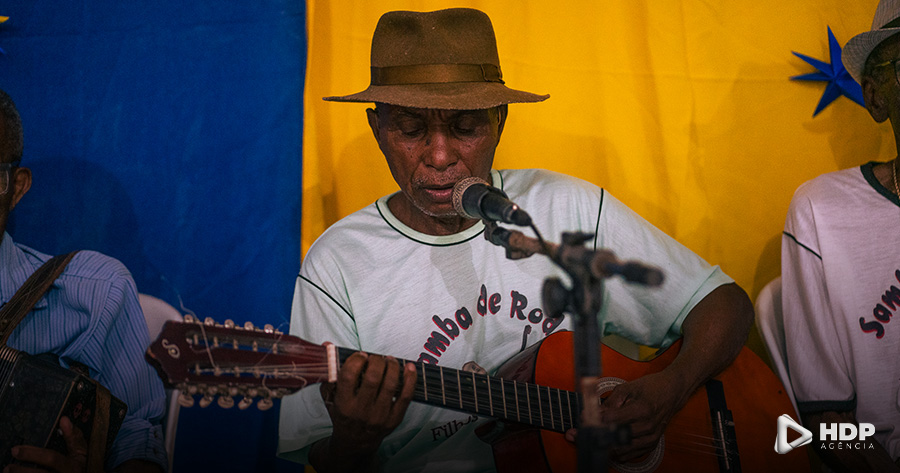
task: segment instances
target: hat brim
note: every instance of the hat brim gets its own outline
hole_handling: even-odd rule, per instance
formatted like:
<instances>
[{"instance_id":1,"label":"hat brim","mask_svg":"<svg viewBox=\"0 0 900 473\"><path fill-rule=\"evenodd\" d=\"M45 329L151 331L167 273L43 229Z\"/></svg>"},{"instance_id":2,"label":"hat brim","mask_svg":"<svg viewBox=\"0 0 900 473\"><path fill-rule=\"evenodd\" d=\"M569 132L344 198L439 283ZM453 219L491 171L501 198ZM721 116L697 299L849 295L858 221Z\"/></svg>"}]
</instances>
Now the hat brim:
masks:
<instances>
[{"instance_id":1,"label":"hat brim","mask_svg":"<svg viewBox=\"0 0 900 473\"><path fill-rule=\"evenodd\" d=\"M900 28L886 28L865 32L857 35L851 38L842 50L842 60L844 67L857 82L861 83L862 76L866 61L873 50L881 43L893 35L900 33Z\"/></svg>"},{"instance_id":2,"label":"hat brim","mask_svg":"<svg viewBox=\"0 0 900 473\"><path fill-rule=\"evenodd\" d=\"M340 102L378 102L405 107L418 108L456 110L472 110L485 109L512 103L531 103L545 101L550 95L540 95L509 88L498 82L459 82L455 83L438 83L370 86L364 91L349 95L324 97L322 100Z\"/></svg>"}]
</instances>

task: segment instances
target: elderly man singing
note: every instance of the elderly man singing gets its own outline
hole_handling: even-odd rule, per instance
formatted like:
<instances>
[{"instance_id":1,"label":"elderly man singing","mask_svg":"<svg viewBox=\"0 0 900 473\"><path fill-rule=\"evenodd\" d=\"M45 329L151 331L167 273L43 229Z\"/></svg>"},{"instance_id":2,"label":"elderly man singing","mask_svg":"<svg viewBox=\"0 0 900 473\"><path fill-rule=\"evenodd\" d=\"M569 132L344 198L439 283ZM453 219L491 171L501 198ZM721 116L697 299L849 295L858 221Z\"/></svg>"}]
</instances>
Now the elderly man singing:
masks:
<instances>
[{"instance_id":1,"label":"elderly man singing","mask_svg":"<svg viewBox=\"0 0 900 473\"><path fill-rule=\"evenodd\" d=\"M492 374L509 358L552 333L573 327L569 316L559 320L545 315L540 297L543 279L563 273L545 257L508 260L503 250L483 239L484 221L460 215L452 203L453 188L462 178L477 177L499 189L529 213L544 236L579 230L595 235L588 245L664 267L667 283L653 290L610 279L605 287L601 329L646 345L665 346L683 336L681 354L663 371L616 387L603 407L603 421L631 426L633 442L612 452L617 459L628 460L654 449L668 421L700 385L730 363L745 341L753 315L748 297L728 276L639 217L604 190L586 182L544 170L495 170L492 162L507 120L508 104L541 102L549 97L508 88L503 81L492 23L485 13L470 9L450 9L432 12L395 11L383 14L374 31L371 56L371 86L359 93L325 100L376 104L366 111L368 123L400 191L382 198L336 223L322 234L306 256L296 283L290 332L316 343L330 342L359 351L346 359L335 382L285 398L281 413L280 455L313 465L318 472L359 471L496 471L491 446L481 441L474 431L488 420L475 414L411 403L419 383L419 394L440 393L431 371L477 365ZM466 383L460 382L449 395L458 400ZM399 363L394 356L419 363Z\"/></svg>"}]
</instances>

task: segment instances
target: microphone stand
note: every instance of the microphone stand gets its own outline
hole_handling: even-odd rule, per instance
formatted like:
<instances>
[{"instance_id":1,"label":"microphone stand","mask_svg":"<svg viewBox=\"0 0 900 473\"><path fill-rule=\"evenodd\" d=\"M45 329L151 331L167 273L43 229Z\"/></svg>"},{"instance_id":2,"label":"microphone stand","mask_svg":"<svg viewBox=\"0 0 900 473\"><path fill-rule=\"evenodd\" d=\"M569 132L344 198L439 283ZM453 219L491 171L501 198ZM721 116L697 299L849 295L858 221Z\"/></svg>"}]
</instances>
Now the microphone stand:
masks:
<instances>
[{"instance_id":1,"label":"microphone stand","mask_svg":"<svg viewBox=\"0 0 900 473\"><path fill-rule=\"evenodd\" d=\"M659 270L633 262L621 263L610 250L589 250L583 245L594 236L584 233L563 233L562 241L559 245L528 237L520 232L499 227L496 222L485 220L485 238L492 243L505 248L507 259L520 259L539 253L547 256L570 276L573 285L568 290L558 278L549 278L544 281L542 295L545 315L556 318L568 311L574 315L574 349L576 386L582 397L582 413L579 423L576 443L578 468L579 473L603 472L607 470L609 447L630 443L630 430L628 426L604 425L601 420L599 395L596 389L601 376L601 335L597 316L602 305L603 279L619 274L628 280L651 285L661 285L662 274Z\"/></svg>"}]
</instances>

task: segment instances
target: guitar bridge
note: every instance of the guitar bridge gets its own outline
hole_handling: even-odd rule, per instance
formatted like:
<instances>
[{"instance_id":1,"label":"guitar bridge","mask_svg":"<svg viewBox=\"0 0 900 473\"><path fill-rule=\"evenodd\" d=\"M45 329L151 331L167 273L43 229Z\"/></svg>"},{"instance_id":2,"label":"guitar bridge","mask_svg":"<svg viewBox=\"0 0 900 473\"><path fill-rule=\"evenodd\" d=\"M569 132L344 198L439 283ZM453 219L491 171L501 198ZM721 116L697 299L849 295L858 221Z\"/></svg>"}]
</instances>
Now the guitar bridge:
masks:
<instances>
[{"instance_id":1,"label":"guitar bridge","mask_svg":"<svg viewBox=\"0 0 900 473\"><path fill-rule=\"evenodd\" d=\"M727 407L723 384L720 380L712 379L705 385L713 424L714 444L716 449L720 473L740 473L741 469L734 420L731 412Z\"/></svg>"}]
</instances>

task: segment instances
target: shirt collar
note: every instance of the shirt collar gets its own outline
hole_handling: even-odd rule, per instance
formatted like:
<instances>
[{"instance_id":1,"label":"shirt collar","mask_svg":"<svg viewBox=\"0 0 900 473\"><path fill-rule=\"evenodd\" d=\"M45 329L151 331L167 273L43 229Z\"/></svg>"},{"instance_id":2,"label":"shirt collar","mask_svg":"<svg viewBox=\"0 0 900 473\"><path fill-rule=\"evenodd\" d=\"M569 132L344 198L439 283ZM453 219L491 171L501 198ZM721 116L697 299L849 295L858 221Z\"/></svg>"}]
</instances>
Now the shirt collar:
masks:
<instances>
[{"instance_id":1,"label":"shirt collar","mask_svg":"<svg viewBox=\"0 0 900 473\"><path fill-rule=\"evenodd\" d=\"M5 304L16 292L24 283L27 279L39 266L35 263L30 261L24 251L16 244L8 233L4 232L0 244L0 303ZM36 309L44 308L47 304L46 298L41 298L34 307Z\"/></svg>"},{"instance_id":2,"label":"shirt collar","mask_svg":"<svg viewBox=\"0 0 900 473\"><path fill-rule=\"evenodd\" d=\"M413 229L402 222L390 211L388 204L389 199L397 193L384 196L376 201L376 208L384 220L394 229L405 236L417 242L432 246L449 246L468 241L481 234L485 227L483 221L479 220L476 224L469 228L458 233L450 235L430 235L419 232ZM503 186L502 176L499 171L491 169L491 173L492 185L502 190Z\"/></svg>"}]
</instances>

